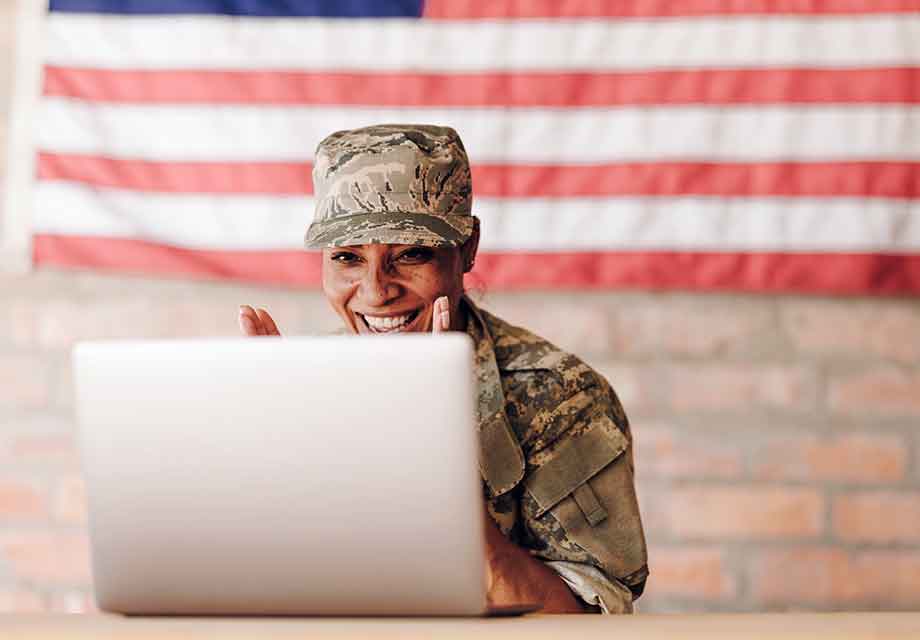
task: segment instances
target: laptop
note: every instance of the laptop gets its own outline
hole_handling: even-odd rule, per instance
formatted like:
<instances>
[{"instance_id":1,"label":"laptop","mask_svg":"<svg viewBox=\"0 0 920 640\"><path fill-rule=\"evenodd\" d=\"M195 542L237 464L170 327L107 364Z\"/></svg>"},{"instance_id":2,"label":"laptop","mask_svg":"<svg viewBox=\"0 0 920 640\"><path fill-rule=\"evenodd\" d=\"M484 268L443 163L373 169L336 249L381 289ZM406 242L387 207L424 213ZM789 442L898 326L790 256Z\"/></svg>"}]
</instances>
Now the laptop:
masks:
<instances>
[{"instance_id":1,"label":"laptop","mask_svg":"<svg viewBox=\"0 0 920 640\"><path fill-rule=\"evenodd\" d=\"M490 609L486 599L482 488L478 471L471 341L464 334L85 342L74 348L77 423L88 498L92 569L96 602L103 611L133 614L255 615L457 615L516 614L536 609L531 606Z\"/></svg>"}]
</instances>

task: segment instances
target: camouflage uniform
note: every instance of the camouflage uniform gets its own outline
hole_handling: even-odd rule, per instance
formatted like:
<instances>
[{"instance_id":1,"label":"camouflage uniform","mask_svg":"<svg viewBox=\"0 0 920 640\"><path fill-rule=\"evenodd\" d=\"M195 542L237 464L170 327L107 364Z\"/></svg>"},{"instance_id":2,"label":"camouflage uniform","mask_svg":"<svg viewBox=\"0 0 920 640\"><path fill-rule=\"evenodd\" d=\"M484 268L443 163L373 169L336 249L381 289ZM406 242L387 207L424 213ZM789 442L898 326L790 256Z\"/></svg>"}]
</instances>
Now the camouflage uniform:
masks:
<instances>
[{"instance_id":1,"label":"camouflage uniform","mask_svg":"<svg viewBox=\"0 0 920 640\"><path fill-rule=\"evenodd\" d=\"M645 541L634 488L631 437L625 413L608 382L584 363L524 329L512 326L478 308L466 297L461 304L475 348L479 399L478 418L481 469L489 512L506 536L546 563L590 606L608 613L631 613L633 599L641 594L648 573ZM317 210L304 242L310 248L384 243L458 247L470 237L477 221L472 214L472 185L468 158L458 135L452 128L429 125L379 125L330 134L317 148L313 176Z\"/></svg>"},{"instance_id":2,"label":"camouflage uniform","mask_svg":"<svg viewBox=\"0 0 920 640\"><path fill-rule=\"evenodd\" d=\"M467 330L475 345L479 411L480 461L490 513L506 536L554 569L578 596L608 613L631 613L633 599L641 594L648 574L645 541L634 488L631 439L627 417L608 382L584 363L528 331L512 325L480 309L466 298Z\"/></svg>"}]
</instances>

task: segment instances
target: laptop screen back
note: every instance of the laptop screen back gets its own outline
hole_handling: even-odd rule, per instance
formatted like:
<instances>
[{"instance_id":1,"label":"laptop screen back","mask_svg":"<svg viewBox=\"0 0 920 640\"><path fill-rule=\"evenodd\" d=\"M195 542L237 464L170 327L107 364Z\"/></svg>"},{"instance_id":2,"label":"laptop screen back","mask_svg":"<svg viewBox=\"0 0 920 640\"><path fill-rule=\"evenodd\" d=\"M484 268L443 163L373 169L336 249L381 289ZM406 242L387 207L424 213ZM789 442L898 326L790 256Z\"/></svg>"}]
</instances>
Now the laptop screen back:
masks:
<instances>
[{"instance_id":1,"label":"laptop screen back","mask_svg":"<svg viewBox=\"0 0 920 640\"><path fill-rule=\"evenodd\" d=\"M485 611L481 484L478 475L471 344L465 335L429 336L228 339L83 343L74 352L80 442L89 500L93 573L98 605L104 610L133 613L370 615L374 614L475 615Z\"/></svg>"}]
</instances>

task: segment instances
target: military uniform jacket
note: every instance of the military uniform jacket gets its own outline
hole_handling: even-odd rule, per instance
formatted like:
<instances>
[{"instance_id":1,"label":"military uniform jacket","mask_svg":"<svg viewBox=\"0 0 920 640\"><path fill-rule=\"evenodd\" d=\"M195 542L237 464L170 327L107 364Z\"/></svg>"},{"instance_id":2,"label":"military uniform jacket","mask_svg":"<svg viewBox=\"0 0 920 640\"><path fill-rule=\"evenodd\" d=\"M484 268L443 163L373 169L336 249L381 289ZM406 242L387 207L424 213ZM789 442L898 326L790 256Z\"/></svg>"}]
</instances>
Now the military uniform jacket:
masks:
<instances>
[{"instance_id":1,"label":"military uniform jacket","mask_svg":"<svg viewBox=\"0 0 920 640\"><path fill-rule=\"evenodd\" d=\"M489 512L505 535L551 567L583 601L606 613L631 613L633 600L641 594L648 574L646 545L633 482L633 462L629 424L621 405L609 383L583 362L526 330L513 326L482 310L466 298L467 330L475 345L481 471Z\"/></svg>"}]
</instances>

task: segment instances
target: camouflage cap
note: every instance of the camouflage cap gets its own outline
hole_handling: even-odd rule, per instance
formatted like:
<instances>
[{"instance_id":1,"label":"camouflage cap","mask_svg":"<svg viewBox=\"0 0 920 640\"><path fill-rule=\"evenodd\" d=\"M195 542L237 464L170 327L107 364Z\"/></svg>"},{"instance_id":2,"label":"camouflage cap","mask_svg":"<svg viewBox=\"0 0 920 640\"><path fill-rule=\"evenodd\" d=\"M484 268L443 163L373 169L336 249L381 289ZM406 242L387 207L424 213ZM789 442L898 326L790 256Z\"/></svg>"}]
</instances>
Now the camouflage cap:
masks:
<instances>
[{"instance_id":1,"label":"camouflage cap","mask_svg":"<svg viewBox=\"0 0 920 640\"><path fill-rule=\"evenodd\" d=\"M429 125L389 124L335 132L321 141L316 150L313 173L315 200L315 215L305 237L306 248L316 248L377 243L431 246L458 246L468 239L473 230L471 173L468 158L458 134L450 127Z\"/></svg>"}]
</instances>

